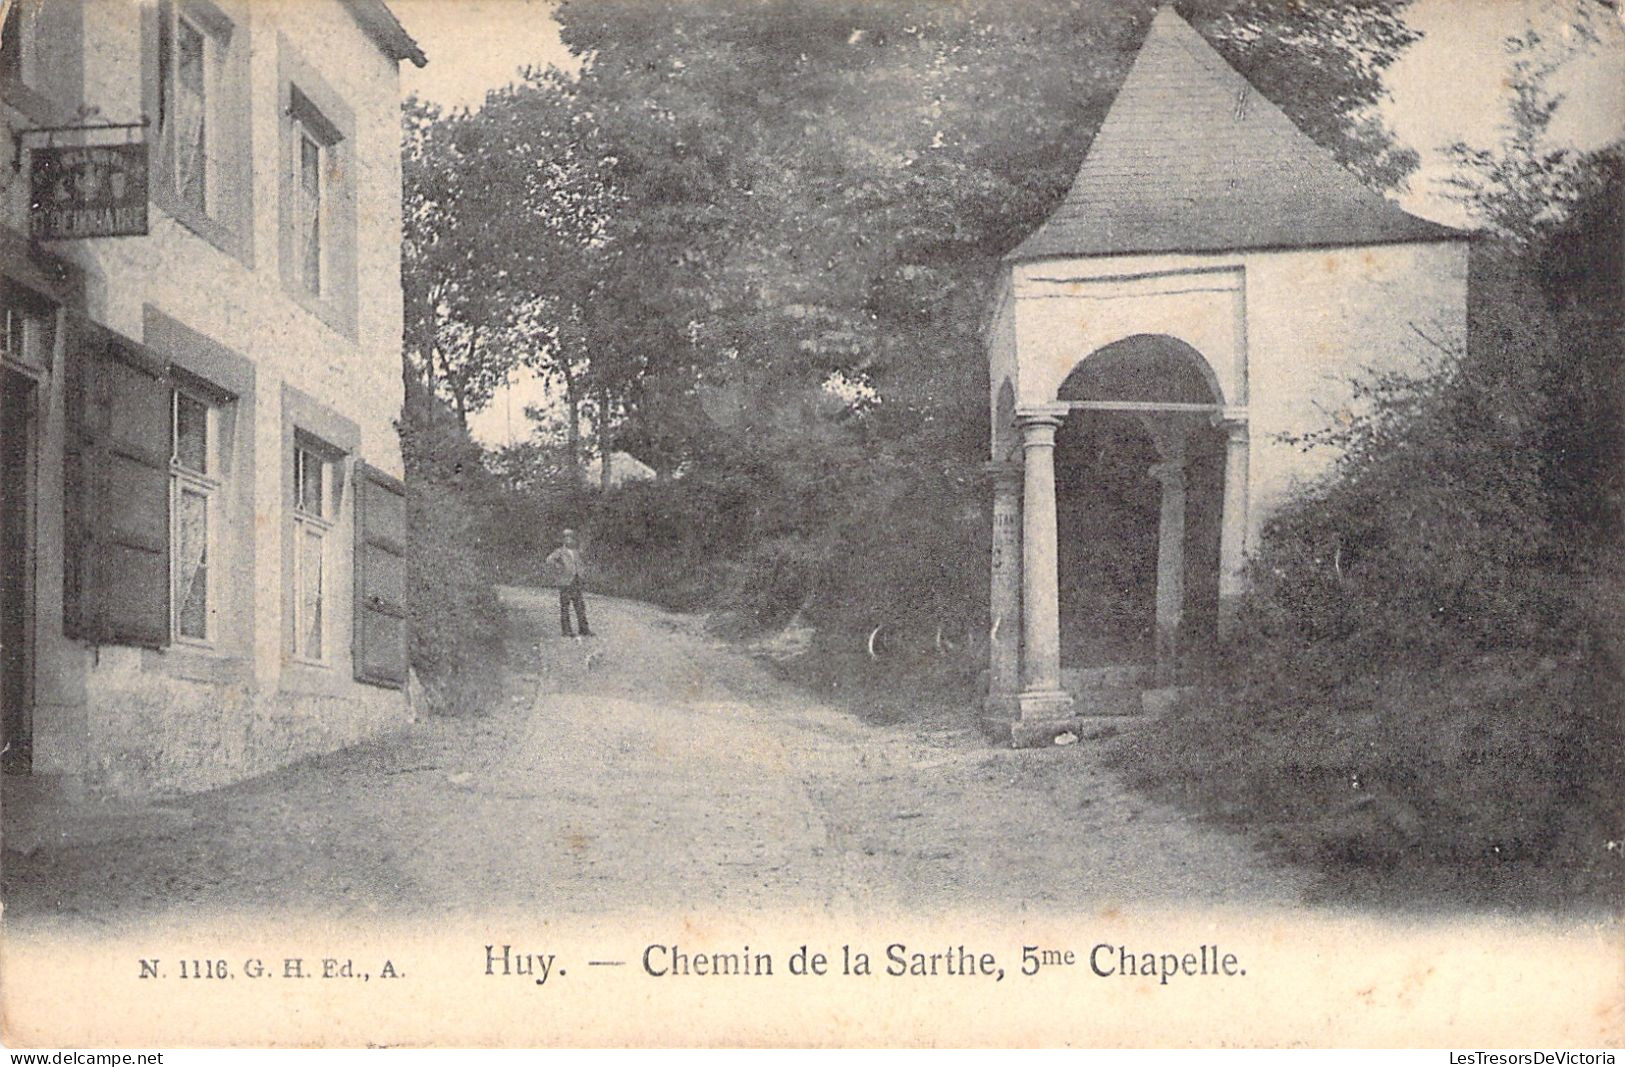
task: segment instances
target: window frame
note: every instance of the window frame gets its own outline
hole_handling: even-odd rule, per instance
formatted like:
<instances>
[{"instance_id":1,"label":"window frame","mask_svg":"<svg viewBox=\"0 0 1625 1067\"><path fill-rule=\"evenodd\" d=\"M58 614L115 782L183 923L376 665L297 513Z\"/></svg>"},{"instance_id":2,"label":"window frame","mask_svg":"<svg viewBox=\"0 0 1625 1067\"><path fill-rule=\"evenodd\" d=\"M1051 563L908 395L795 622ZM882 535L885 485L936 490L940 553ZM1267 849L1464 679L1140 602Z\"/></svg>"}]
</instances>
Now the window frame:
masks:
<instances>
[{"instance_id":1,"label":"window frame","mask_svg":"<svg viewBox=\"0 0 1625 1067\"><path fill-rule=\"evenodd\" d=\"M221 513L221 501L228 500L221 445L224 416L222 403L205 391L179 381L171 384L169 481L170 637L172 644L211 649L220 645L221 545L222 526L227 520ZM201 636L183 633L181 622L184 604L178 561L181 543L179 527L181 498L187 491L203 497L205 507L204 552L204 631ZM204 472L185 466L179 458L179 409L183 398L202 404L205 415Z\"/></svg>"},{"instance_id":2,"label":"window frame","mask_svg":"<svg viewBox=\"0 0 1625 1067\"><path fill-rule=\"evenodd\" d=\"M186 10L176 10L171 39L174 43L174 54L168 61L173 74L164 89L170 94L164 105L165 113L173 113L178 124L183 99L186 95L182 73L183 40L189 32L199 41L199 140L201 144L199 154L199 200L193 201L187 190L187 174L181 162L184 149L180 139L183 130L177 125L166 144L166 152L171 155L167 169L173 195L207 217L215 218L218 206L219 164L213 142L219 135L217 112L221 87L218 68L222 60L221 53L229 48L229 35L225 44Z\"/></svg>"},{"instance_id":3,"label":"window frame","mask_svg":"<svg viewBox=\"0 0 1625 1067\"><path fill-rule=\"evenodd\" d=\"M356 165L356 125L354 113L345 100L302 56L285 37L279 37L279 212L277 232L280 275L285 293L312 315L350 341L358 339L359 285L359 256L357 208L361 171ZM318 148L319 212L316 218L319 262L315 288L309 284L302 238L310 232L304 223L303 148L306 139Z\"/></svg>"},{"instance_id":4,"label":"window frame","mask_svg":"<svg viewBox=\"0 0 1625 1067\"><path fill-rule=\"evenodd\" d=\"M290 181L293 189L293 273L297 285L313 299L322 300L328 295L330 272L328 265L331 226L326 218L333 197L326 195L330 162L333 146L316 124L297 112L290 119L292 124L291 137ZM307 219L311 193L307 187L304 149L308 145L315 149L314 217ZM312 268L307 244L310 240L315 243L314 279L309 275ZM307 221L311 229L310 236L306 236Z\"/></svg>"},{"instance_id":5,"label":"window frame","mask_svg":"<svg viewBox=\"0 0 1625 1067\"><path fill-rule=\"evenodd\" d=\"M36 380L46 376L53 364L57 337L60 329L56 305L12 282L4 298L0 298L0 363ZM15 323L22 341L16 348L10 343Z\"/></svg>"},{"instance_id":6,"label":"window frame","mask_svg":"<svg viewBox=\"0 0 1625 1067\"><path fill-rule=\"evenodd\" d=\"M341 500L340 469L343 457L329 447L301 432L296 432L293 448L292 497L290 512L292 523L293 660L306 666L328 668L334 665L331 635L333 631L333 532L337 526ZM305 647L305 544L312 535L319 539L318 609L320 617L319 649L313 657ZM305 507L304 491L307 458L317 464L322 478L318 503L320 510L314 513Z\"/></svg>"},{"instance_id":7,"label":"window frame","mask_svg":"<svg viewBox=\"0 0 1625 1067\"><path fill-rule=\"evenodd\" d=\"M247 11L234 4L230 15L212 0L160 0L143 8L143 108L155 120L151 189L153 203L193 233L252 268L253 264L253 232L252 119L249 57L251 46ZM179 115L181 94L180 53L183 28L202 38L202 204L189 196L182 175Z\"/></svg>"}]
</instances>

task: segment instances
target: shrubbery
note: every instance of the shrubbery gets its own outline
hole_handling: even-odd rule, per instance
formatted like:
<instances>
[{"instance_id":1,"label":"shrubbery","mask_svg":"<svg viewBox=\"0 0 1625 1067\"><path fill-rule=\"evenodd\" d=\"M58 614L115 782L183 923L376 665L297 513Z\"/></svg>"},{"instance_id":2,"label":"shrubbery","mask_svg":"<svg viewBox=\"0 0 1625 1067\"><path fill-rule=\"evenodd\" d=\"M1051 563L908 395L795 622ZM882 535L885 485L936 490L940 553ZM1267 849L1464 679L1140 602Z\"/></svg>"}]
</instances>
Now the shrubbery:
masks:
<instances>
[{"instance_id":1,"label":"shrubbery","mask_svg":"<svg viewBox=\"0 0 1625 1067\"><path fill-rule=\"evenodd\" d=\"M1435 366L1412 380L1384 376L1362 383L1368 413L1305 444L1335 445L1344 455L1333 475L1274 518L1257 553L1228 686L1208 692L1137 734L1116 755L1141 785L1258 831L1290 858L1319 864L1340 882L1369 880L1385 889L1462 902L1515 900L1553 905L1619 901L1625 833L1625 745L1620 718L1622 592L1617 517L1574 497L1606 488L1573 472L1619 449L1621 430L1599 414L1618 400L1595 382L1618 379L1618 351L1579 374L1556 373L1580 350L1607 352L1593 331L1606 317L1518 279L1514 259L1491 246L1477 249L1471 345L1466 353L1440 353ZM1597 428L1582 453L1552 447L1577 422Z\"/></svg>"},{"instance_id":2,"label":"shrubbery","mask_svg":"<svg viewBox=\"0 0 1625 1067\"><path fill-rule=\"evenodd\" d=\"M495 694L502 674L491 668L504 657L502 608L492 587L493 574L479 536L482 517L491 510L493 488L481 462L481 452L451 415L414 398L408 403L399 428L407 476L409 651L410 663L424 689L430 711L443 714L466 714L481 711Z\"/></svg>"}]
</instances>

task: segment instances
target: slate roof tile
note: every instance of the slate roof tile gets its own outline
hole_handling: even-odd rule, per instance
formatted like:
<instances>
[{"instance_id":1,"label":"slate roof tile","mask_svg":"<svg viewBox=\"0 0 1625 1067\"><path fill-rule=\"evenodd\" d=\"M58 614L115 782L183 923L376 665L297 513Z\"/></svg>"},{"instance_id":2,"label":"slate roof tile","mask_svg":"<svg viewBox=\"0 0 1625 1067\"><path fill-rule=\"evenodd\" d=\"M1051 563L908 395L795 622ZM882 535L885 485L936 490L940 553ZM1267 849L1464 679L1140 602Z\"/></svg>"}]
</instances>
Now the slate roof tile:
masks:
<instances>
[{"instance_id":1,"label":"slate roof tile","mask_svg":"<svg viewBox=\"0 0 1625 1067\"><path fill-rule=\"evenodd\" d=\"M1011 260L1140 253L1327 246L1447 240L1466 234L1411 215L1367 187L1261 94L1169 6L1159 12L1064 201L1046 222L1006 258Z\"/></svg>"}]
</instances>

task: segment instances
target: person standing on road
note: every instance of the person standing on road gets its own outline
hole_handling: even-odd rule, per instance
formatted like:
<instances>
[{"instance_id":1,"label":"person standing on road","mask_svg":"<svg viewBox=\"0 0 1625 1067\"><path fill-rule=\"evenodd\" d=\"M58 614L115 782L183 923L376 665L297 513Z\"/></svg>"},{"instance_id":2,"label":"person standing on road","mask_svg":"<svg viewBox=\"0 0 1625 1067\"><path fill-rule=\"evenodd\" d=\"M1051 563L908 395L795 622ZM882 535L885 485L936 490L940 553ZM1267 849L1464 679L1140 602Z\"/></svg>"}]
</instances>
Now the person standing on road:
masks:
<instances>
[{"instance_id":1,"label":"person standing on road","mask_svg":"<svg viewBox=\"0 0 1625 1067\"><path fill-rule=\"evenodd\" d=\"M546 558L545 564L550 574L556 577L559 592L560 620L562 635L568 637L576 636L571 624L570 610L573 605L581 636L593 636L587 618L581 580L581 560L576 544L575 532L571 529L564 529L561 535L562 544Z\"/></svg>"}]
</instances>

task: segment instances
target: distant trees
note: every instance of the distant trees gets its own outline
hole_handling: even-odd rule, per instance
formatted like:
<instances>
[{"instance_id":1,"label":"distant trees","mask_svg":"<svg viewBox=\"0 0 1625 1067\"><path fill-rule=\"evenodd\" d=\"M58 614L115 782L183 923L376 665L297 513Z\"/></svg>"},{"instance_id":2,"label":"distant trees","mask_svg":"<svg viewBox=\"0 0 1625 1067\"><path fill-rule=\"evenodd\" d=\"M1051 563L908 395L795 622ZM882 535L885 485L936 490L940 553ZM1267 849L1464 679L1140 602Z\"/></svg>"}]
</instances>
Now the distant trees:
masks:
<instances>
[{"instance_id":1,"label":"distant trees","mask_svg":"<svg viewBox=\"0 0 1625 1067\"><path fill-rule=\"evenodd\" d=\"M607 210L606 153L591 146L592 126L571 109L572 84L557 71L532 71L519 83L491 93L480 110L445 115L433 104L409 99L405 112L404 203L406 234L402 257L407 319L402 372L423 382L430 394L447 401L466 426L467 414L484 406L518 367L529 367L562 386L570 412L569 455L578 461L581 413L591 389L582 311L591 296L592 276L588 266Z\"/></svg>"},{"instance_id":2,"label":"distant trees","mask_svg":"<svg viewBox=\"0 0 1625 1067\"><path fill-rule=\"evenodd\" d=\"M559 385L578 427L583 413L657 471L674 471L728 446L729 427L707 417L719 404L748 407L750 448L790 447L831 396L852 396L884 433L971 456L982 440L980 324L998 257L1031 230L1065 190L1154 9L1152 2L905 3L598 0L560 5L565 42L584 60L578 77L538 70L470 114L445 115L420 101L408 105L406 179L409 372L466 418L518 364L532 365ZM1200 0L1184 10L1307 128L1370 173L1393 181L1414 163L1372 132L1381 71L1409 39L1396 0L1372 0L1336 7Z\"/></svg>"},{"instance_id":3,"label":"distant trees","mask_svg":"<svg viewBox=\"0 0 1625 1067\"><path fill-rule=\"evenodd\" d=\"M1028 3L834 0L566 0L556 11L566 43L582 60L579 76L537 71L469 116L408 109L409 370L461 413L477 408L514 365L529 364L553 379L565 400L565 451L576 457L588 422L601 449L622 448L666 477L673 508L685 509L673 472L704 498L745 500L745 528L695 546L714 555L716 592L750 618L783 618L783 606L749 603L773 585L832 632L878 624L981 629L986 377L982 329L1001 257L1043 219L1065 192L1157 6L1150 0L1032 0ZM1312 134L1377 181L1397 181L1415 159L1392 149L1375 117L1382 72L1410 39L1397 0L1332 5L1190 0L1180 10ZM791 560L802 579L773 583L750 576L784 572Z\"/></svg>"}]
</instances>

